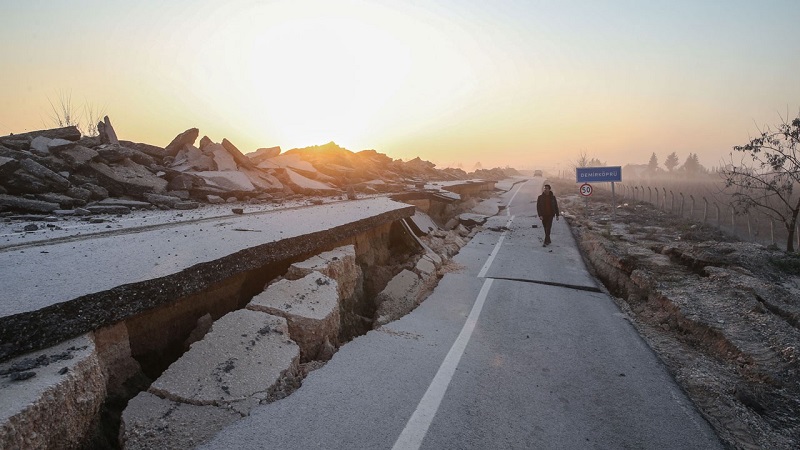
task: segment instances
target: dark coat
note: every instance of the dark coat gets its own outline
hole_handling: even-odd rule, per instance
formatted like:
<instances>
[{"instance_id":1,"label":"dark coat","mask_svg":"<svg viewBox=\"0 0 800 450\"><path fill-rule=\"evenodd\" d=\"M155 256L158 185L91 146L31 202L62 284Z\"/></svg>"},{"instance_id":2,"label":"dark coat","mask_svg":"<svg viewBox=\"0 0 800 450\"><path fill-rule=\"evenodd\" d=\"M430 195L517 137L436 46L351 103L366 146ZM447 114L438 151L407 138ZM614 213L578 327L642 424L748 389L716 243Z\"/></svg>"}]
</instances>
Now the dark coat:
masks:
<instances>
[{"instance_id":1,"label":"dark coat","mask_svg":"<svg viewBox=\"0 0 800 450\"><path fill-rule=\"evenodd\" d=\"M552 217L553 216L559 217L560 215L557 201L555 196L550 192L543 192L537 199L537 215L543 217L548 216Z\"/></svg>"}]
</instances>

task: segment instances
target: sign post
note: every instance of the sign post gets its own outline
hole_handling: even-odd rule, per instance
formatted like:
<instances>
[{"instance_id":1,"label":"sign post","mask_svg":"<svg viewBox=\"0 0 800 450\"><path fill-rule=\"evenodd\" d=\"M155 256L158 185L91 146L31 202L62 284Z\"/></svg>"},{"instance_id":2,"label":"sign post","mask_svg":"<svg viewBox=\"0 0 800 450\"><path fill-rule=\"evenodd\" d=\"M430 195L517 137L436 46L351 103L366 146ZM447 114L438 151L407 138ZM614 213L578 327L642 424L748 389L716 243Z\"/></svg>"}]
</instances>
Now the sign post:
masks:
<instances>
[{"instance_id":1,"label":"sign post","mask_svg":"<svg viewBox=\"0 0 800 450\"><path fill-rule=\"evenodd\" d=\"M616 220L616 212L615 189L614 182L622 182L621 166L612 166L608 167L580 167L576 168L576 182L583 183L581 187L581 194L587 198L588 205L588 195L592 195L591 194L592 189L588 182L611 182L612 202L612 220ZM589 194L585 195L583 193L584 186L589 186Z\"/></svg>"},{"instance_id":2,"label":"sign post","mask_svg":"<svg viewBox=\"0 0 800 450\"><path fill-rule=\"evenodd\" d=\"M589 197L593 193L593 189L591 185L587 183L585 183L580 186L579 190L580 194L584 197L585 203L585 210L588 217L589 214L588 203Z\"/></svg>"}]
</instances>

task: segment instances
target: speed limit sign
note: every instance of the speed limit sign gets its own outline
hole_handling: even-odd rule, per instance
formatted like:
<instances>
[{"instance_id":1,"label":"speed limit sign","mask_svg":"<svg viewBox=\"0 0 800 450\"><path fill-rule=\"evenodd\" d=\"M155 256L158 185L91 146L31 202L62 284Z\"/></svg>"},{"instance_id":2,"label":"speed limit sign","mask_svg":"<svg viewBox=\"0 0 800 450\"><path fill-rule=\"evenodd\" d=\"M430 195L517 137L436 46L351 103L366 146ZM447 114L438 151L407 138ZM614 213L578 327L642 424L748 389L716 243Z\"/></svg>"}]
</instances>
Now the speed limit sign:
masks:
<instances>
[{"instance_id":1,"label":"speed limit sign","mask_svg":"<svg viewBox=\"0 0 800 450\"><path fill-rule=\"evenodd\" d=\"M581 185L579 190L581 195L585 197L591 196L593 189L591 185L587 183L585 183Z\"/></svg>"}]
</instances>

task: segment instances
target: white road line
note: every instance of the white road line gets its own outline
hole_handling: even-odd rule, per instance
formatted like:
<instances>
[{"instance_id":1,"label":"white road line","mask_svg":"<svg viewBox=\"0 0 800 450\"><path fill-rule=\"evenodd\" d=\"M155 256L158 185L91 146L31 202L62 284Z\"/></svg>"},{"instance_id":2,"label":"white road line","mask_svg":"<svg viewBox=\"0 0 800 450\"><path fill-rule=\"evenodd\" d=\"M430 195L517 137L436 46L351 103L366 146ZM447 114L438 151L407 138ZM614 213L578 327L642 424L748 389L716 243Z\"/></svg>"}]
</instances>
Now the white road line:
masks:
<instances>
[{"instance_id":1,"label":"white road line","mask_svg":"<svg viewBox=\"0 0 800 450\"><path fill-rule=\"evenodd\" d=\"M438 370L432 381L394 445L392 450L416 450L420 447L430 425L437 411L474 329L483 307L490 288L494 280L486 278L470 313L459 334ZM480 278L484 278L508 231L504 231L478 276ZM509 217L505 228L510 227L514 217L510 215L510 204L527 181L522 184L509 201L505 212Z\"/></svg>"},{"instance_id":2,"label":"white road line","mask_svg":"<svg viewBox=\"0 0 800 450\"><path fill-rule=\"evenodd\" d=\"M460 333L439 368L434 378L407 424L393 446L393 450L415 450L419 448L436 413L464 351L474 329L493 281L492 279L486 279L479 293L475 303Z\"/></svg>"},{"instance_id":3,"label":"white road line","mask_svg":"<svg viewBox=\"0 0 800 450\"><path fill-rule=\"evenodd\" d=\"M507 232L508 231L504 231L492 251L489 257L478 274L478 278L485 278L486 274L494 260L506 236ZM515 216L510 216L506 224L506 228L509 228Z\"/></svg>"},{"instance_id":4,"label":"white road line","mask_svg":"<svg viewBox=\"0 0 800 450\"><path fill-rule=\"evenodd\" d=\"M523 183L522 183L514 194L509 201L507 205L506 211L507 215L510 215L510 208L511 204L516 196L521 190L523 186L529 182L531 180L527 180Z\"/></svg>"},{"instance_id":5,"label":"white road line","mask_svg":"<svg viewBox=\"0 0 800 450\"><path fill-rule=\"evenodd\" d=\"M492 251L489 257L478 274L478 278L485 278L486 274L491 266L506 236L507 232L508 231L504 231ZM510 215L510 210L511 204L516 196L521 190L522 188L529 181L525 181L525 182L521 184L517 190L510 199L506 208L506 214L510 217L506 224L506 228L509 229L514 218L515 217Z\"/></svg>"}]
</instances>

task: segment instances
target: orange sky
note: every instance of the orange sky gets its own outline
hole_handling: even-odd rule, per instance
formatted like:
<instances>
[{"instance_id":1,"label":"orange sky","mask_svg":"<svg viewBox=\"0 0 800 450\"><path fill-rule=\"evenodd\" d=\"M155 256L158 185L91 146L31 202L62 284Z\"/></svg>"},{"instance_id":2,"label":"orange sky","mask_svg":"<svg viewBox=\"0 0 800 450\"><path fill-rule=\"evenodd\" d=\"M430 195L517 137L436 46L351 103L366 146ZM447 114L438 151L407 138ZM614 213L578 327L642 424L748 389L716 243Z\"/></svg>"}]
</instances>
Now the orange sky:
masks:
<instances>
[{"instance_id":1,"label":"orange sky","mask_svg":"<svg viewBox=\"0 0 800 450\"><path fill-rule=\"evenodd\" d=\"M796 116L800 107L800 58L794 57L800 45L800 2L696 1L646 2L602 1L529 2L427 1L194 1L124 2L115 0L31 1L4 7L5 25L0 31L0 103L0 134L53 127L48 100L56 102L61 94L70 94L76 110L91 106L109 115L120 138L164 146L177 134L193 126L218 143L225 137L245 152L278 145L284 149L335 142L353 151L371 148L395 158L409 159L418 156L442 167L459 165L470 171L477 161L485 167L564 169L583 152L609 164L646 163L654 151L662 162L674 150L682 162L691 151L706 167L717 166L733 145L742 144L764 124L775 124L783 115Z\"/></svg>"}]
</instances>

